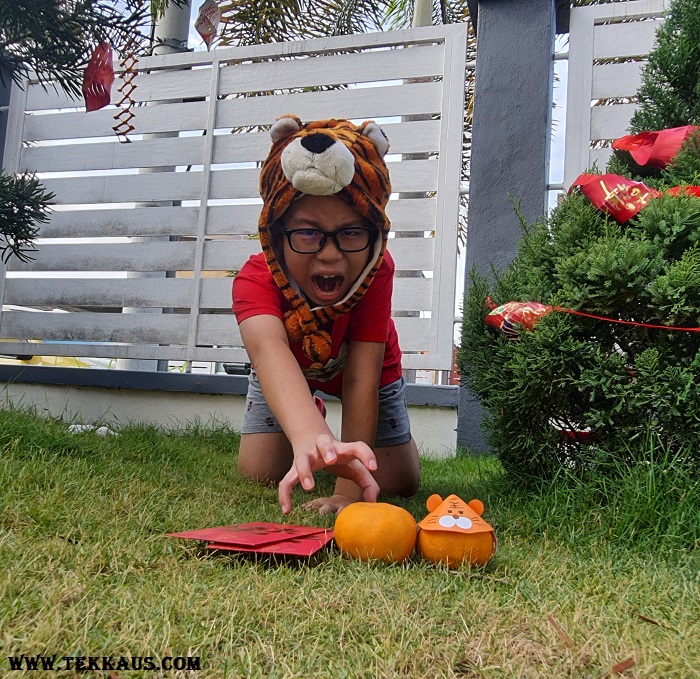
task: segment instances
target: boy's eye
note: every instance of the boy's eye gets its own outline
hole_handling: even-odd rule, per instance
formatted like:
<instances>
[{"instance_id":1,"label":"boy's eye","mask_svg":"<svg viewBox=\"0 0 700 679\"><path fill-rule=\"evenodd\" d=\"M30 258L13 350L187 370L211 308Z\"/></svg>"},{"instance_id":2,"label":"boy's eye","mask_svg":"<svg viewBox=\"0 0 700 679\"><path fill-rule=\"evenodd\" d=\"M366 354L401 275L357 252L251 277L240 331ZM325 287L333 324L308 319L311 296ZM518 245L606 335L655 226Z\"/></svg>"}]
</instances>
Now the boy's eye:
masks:
<instances>
[{"instance_id":1,"label":"boy's eye","mask_svg":"<svg viewBox=\"0 0 700 679\"><path fill-rule=\"evenodd\" d=\"M355 228L348 228L339 231L338 235L343 238L350 240L364 238L366 233L363 229Z\"/></svg>"},{"instance_id":2,"label":"boy's eye","mask_svg":"<svg viewBox=\"0 0 700 679\"><path fill-rule=\"evenodd\" d=\"M319 240L321 236L320 231L313 229L302 229L294 231L294 236L297 238L301 238L307 241L311 241L315 242Z\"/></svg>"}]
</instances>

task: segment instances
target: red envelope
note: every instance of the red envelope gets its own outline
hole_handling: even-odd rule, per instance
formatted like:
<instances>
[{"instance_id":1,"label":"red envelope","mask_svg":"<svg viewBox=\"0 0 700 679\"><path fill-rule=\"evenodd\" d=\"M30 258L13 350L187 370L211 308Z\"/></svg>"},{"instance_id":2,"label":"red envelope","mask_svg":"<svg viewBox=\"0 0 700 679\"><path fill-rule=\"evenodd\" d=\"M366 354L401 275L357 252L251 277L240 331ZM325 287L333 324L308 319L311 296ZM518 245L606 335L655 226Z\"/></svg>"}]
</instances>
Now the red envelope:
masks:
<instances>
[{"instance_id":1,"label":"red envelope","mask_svg":"<svg viewBox=\"0 0 700 679\"><path fill-rule=\"evenodd\" d=\"M310 557L329 543L333 537L333 531L329 529L322 532L322 533L293 538L279 542L261 546L256 548L244 547L217 542L209 543L207 549L214 550L247 553L255 553L305 557Z\"/></svg>"},{"instance_id":2,"label":"red envelope","mask_svg":"<svg viewBox=\"0 0 700 679\"><path fill-rule=\"evenodd\" d=\"M327 532L325 528L263 522L251 523L217 527L167 534L168 537L173 537L206 541L235 548L250 548L254 551L261 547L272 544Z\"/></svg>"},{"instance_id":3,"label":"red envelope","mask_svg":"<svg viewBox=\"0 0 700 679\"><path fill-rule=\"evenodd\" d=\"M576 186L590 199L594 206L612 216L621 224L625 223L647 205L651 199L659 197L662 193L640 182L634 181L620 175L610 174L599 175L581 174L574 181L569 189L570 194Z\"/></svg>"},{"instance_id":4,"label":"red envelope","mask_svg":"<svg viewBox=\"0 0 700 679\"><path fill-rule=\"evenodd\" d=\"M658 168L665 168L677 154L687 139L700 129L696 126L688 126L666 129L658 131L645 131L635 135L626 135L614 141L611 147L617 151L625 151L629 153L637 164L643 166L647 165Z\"/></svg>"}]
</instances>

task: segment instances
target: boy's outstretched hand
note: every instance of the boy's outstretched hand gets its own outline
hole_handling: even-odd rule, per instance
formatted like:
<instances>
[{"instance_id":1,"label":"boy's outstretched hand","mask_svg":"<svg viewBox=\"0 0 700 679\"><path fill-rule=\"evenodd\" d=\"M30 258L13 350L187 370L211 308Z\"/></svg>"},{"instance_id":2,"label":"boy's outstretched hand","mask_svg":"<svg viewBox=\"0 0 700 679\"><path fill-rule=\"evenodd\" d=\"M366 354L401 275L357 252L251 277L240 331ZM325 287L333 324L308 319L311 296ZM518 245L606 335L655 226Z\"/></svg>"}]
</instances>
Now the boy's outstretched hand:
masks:
<instances>
[{"instance_id":1,"label":"boy's outstretched hand","mask_svg":"<svg viewBox=\"0 0 700 679\"><path fill-rule=\"evenodd\" d=\"M291 512L291 491L299 482L306 491L312 490L315 484L313 473L321 469L325 469L336 476L348 479L357 484L362 491L363 501L375 502L379 493L379 487L371 473L377 469L376 457L370 447L362 442L344 443L326 434L317 437L314 449L303 453L295 451L294 464L279 484L279 501L284 514Z\"/></svg>"}]
</instances>

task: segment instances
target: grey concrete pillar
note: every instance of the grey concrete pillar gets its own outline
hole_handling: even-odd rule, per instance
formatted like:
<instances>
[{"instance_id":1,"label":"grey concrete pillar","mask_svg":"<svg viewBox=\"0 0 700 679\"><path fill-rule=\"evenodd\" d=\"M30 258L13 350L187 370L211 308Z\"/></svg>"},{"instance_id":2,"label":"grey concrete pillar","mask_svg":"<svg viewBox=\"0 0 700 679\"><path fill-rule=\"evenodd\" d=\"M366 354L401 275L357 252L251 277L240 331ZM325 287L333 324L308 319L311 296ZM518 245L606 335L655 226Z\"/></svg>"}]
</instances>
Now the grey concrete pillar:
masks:
<instances>
[{"instance_id":1,"label":"grey concrete pillar","mask_svg":"<svg viewBox=\"0 0 700 679\"><path fill-rule=\"evenodd\" d=\"M553 62L557 0L478 0L477 51L469 195L465 290L469 288L469 273L473 266L481 274L490 275L491 264L498 270L504 270L516 254L521 228L513 206L513 199L518 202L522 212L530 222L545 214L551 121ZM464 386L460 391L457 446L475 452L488 452L480 425L483 415L480 401Z\"/></svg>"}]
</instances>

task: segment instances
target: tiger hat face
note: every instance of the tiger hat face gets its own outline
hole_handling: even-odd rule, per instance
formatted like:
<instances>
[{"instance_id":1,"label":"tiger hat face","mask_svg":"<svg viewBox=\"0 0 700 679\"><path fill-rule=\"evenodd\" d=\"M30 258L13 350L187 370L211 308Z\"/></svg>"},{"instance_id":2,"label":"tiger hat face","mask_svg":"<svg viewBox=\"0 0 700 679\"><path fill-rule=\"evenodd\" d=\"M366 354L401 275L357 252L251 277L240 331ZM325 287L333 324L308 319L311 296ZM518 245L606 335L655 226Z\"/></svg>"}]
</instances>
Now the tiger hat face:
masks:
<instances>
[{"instance_id":1,"label":"tiger hat face","mask_svg":"<svg viewBox=\"0 0 700 679\"><path fill-rule=\"evenodd\" d=\"M286 115L277 120L270 130L273 145L261 171L260 192L264 202L258 224L261 245L269 268L277 285L292 306L285 316L285 328L291 341L301 341L304 353L314 362L325 362L330 354L331 344L330 335L320 327L351 309L364 295L381 264L386 247L390 225L385 210L392 189L384 157L389 147L388 139L376 123L367 121L358 126L345 119L331 119L303 124L295 115ZM281 217L293 201L305 195L322 196L336 195L376 228L378 233L366 266L343 299L333 305L311 307L295 281L290 280L281 264L279 248L274 247Z\"/></svg>"}]
</instances>

